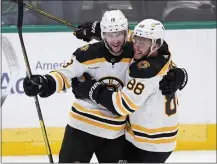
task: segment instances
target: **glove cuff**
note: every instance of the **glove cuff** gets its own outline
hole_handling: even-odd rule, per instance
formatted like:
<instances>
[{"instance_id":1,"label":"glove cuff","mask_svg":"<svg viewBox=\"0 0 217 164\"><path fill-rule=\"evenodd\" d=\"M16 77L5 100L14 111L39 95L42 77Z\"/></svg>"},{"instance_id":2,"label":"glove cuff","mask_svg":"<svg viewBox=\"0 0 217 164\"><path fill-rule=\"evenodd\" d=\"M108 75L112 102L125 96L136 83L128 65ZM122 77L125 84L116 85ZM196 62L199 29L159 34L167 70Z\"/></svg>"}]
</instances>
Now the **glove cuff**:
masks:
<instances>
[{"instance_id":1,"label":"glove cuff","mask_svg":"<svg viewBox=\"0 0 217 164\"><path fill-rule=\"evenodd\" d=\"M102 40L101 35L100 22L99 21L95 21L92 25L92 29L91 32L93 33L93 37L99 39L97 40Z\"/></svg>"},{"instance_id":2,"label":"glove cuff","mask_svg":"<svg viewBox=\"0 0 217 164\"><path fill-rule=\"evenodd\" d=\"M39 90L39 96L44 98L49 96L53 94L55 92L56 88L56 83L53 77L49 75L46 75L42 76L44 82L43 85Z\"/></svg>"},{"instance_id":3,"label":"glove cuff","mask_svg":"<svg viewBox=\"0 0 217 164\"><path fill-rule=\"evenodd\" d=\"M90 89L89 93L89 97L90 99L98 104L98 98L100 95L101 90L104 88L106 88L102 83L97 81Z\"/></svg>"},{"instance_id":4,"label":"glove cuff","mask_svg":"<svg viewBox=\"0 0 217 164\"><path fill-rule=\"evenodd\" d=\"M188 81L188 76L187 72L184 68L180 68L180 69L183 73L184 75L183 80L179 87L179 90L182 90L186 85Z\"/></svg>"}]
</instances>

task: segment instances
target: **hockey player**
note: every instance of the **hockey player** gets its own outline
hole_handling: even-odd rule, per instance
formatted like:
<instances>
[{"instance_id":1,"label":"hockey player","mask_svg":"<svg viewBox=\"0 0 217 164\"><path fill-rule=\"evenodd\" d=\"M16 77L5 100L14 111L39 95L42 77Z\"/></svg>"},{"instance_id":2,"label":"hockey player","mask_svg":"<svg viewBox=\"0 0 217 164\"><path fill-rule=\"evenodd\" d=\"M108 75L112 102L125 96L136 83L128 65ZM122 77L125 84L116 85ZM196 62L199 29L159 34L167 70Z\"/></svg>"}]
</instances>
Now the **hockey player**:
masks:
<instances>
[{"instance_id":1,"label":"hockey player","mask_svg":"<svg viewBox=\"0 0 217 164\"><path fill-rule=\"evenodd\" d=\"M128 21L120 10L106 11L101 20L101 29L103 42L99 42L94 44L89 44L75 51L72 58L63 68L52 71L44 76L40 75L33 75L30 79L26 77L23 82L24 92L29 96L39 95L41 97L48 97L56 92L60 92L71 87L71 79L75 77L80 78L84 72L87 72L97 80L103 82L112 90L116 91L121 90L125 81L126 73L133 55L133 48L131 43L127 42L128 32ZM59 162L62 163L82 162L87 163L91 160L93 153L95 152L99 162L117 162L123 158L123 153L122 153L125 140L124 133L126 116L119 117L102 106L96 104L92 101L79 99L76 99L72 106L69 116L69 120L65 130L64 136L59 156ZM180 83L179 79L174 81L174 83ZM162 90L168 91L166 87L162 87Z\"/></svg>"},{"instance_id":2,"label":"hockey player","mask_svg":"<svg viewBox=\"0 0 217 164\"><path fill-rule=\"evenodd\" d=\"M183 79L187 79L182 77L187 77L187 73L186 70L174 67L175 69L171 69L167 74L161 81L160 84L160 88L162 92L163 95L168 95L172 93L175 93L178 89L181 90L185 87L183 86L188 82L186 81L182 81ZM94 21L96 22L89 22L82 24L78 26L79 30L75 31L74 34L78 39L82 39L84 41L89 42L94 38L98 38L98 40L102 40L101 33L100 22L98 21ZM128 41L132 43L133 33L133 31L129 29L128 32ZM157 51L160 51L164 48L162 47ZM172 61L171 65L175 65ZM134 56L134 60L136 60L135 58ZM166 44L165 42L164 46Z\"/></svg>"},{"instance_id":3,"label":"hockey player","mask_svg":"<svg viewBox=\"0 0 217 164\"><path fill-rule=\"evenodd\" d=\"M119 90L122 88L125 81L126 72L133 55L133 45L127 42L128 32L128 21L120 10L115 10L113 11L109 11L104 14L101 21L104 42L100 42L93 44L89 44L81 48L79 48L74 52L71 60L62 68L51 72L43 76L37 75L32 76L30 81L28 77L24 79L24 91L29 96L34 96L38 94L42 97L47 97L53 94L53 93L62 91L71 87L71 79L75 77L81 78L83 73L87 72L96 79L107 84L108 87L114 90ZM94 151L99 161L101 163L113 162L116 163L122 159L122 152L125 138L123 137L126 117L118 117L110 112L105 110L105 108L87 100L76 99L73 104L69 116L69 120L65 129L65 133L60 151L59 158L59 163L71 163L75 162L86 163L90 162Z\"/></svg>"},{"instance_id":4,"label":"hockey player","mask_svg":"<svg viewBox=\"0 0 217 164\"><path fill-rule=\"evenodd\" d=\"M113 91L108 89L104 84L93 79L89 74L85 73L84 74L86 81L80 83L76 86L73 86L73 88L75 95L85 98L89 98L99 104L105 107L116 115L123 116L129 115L129 122L125 134L127 141L125 149L126 153L125 159L129 162L138 163L161 163L165 162L175 148L176 146L176 138L178 131L178 125L177 110L178 106L177 101L177 97L174 92L170 95L164 96L159 88L159 83L163 77L169 71L171 62L171 56L166 43L164 40L164 35L165 29L161 22L151 19L145 19L137 25L134 30L133 45L134 43L134 57L137 61L133 61L129 68L127 76L127 83L121 91ZM187 82L187 75L183 80Z\"/></svg>"}]
</instances>

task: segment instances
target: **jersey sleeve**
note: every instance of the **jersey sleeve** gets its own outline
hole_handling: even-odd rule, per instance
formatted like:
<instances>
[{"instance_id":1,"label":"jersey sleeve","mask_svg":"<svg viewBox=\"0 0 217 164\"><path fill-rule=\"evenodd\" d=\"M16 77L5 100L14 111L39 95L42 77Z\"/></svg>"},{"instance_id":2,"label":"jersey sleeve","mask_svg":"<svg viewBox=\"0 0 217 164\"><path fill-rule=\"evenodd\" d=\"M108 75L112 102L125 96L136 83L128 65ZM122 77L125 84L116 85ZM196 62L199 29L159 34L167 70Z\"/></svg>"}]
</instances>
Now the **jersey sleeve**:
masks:
<instances>
[{"instance_id":1,"label":"jersey sleeve","mask_svg":"<svg viewBox=\"0 0 217 164\"><path fill-rule=\"evenodd\" d=\"M72 57L70 61L66 63L60 68L52 71L48 74L53 77L56 83L56 91L54 92L61 92L63 90L67 89L71 87L71 79L73 78L82 76L82 75L85 71L85 66L77 60L77 55L82 55L79 50L78 50L74 52Z\"/></svg>"},{"instance_id":2,"label":"jersey sleeve","mask_svg":"<svg viewBox=\"0 0 217 164\"><path fill-rule=\"evenodd\" d=\"M169 70L169 66L171 61L171 56L169 55L165 57L163 55L159 55L159 56L154 58L150 58L143 60L134 62L130 65L128 74L129 80L122 90L117 92L115 92L104 89L97 98L99 98L97 100L101 105L105 107L112 112L120 116L123 115L127 115L132 113L139 109L145 102L149 96L159 89L159 83L162 78L167 72Z\"/></svg>"},{"instance_id":3,"label":"jersey sleeve","mask_svg":"<svg viewBox=\"0 0 217 164\"><path fill-rule=\"evenodd\" d=\"M159 84L159 77L152 77L154 78L144 79L137 79L135 78L129 81L125 87L120 91L118 92L114 92L112 95L112 100L114 108L119 115L127 115L132 113L139 109L144 103L148 97L154 93L157 88L158 90Z\"/></svg>"}]
</instances>

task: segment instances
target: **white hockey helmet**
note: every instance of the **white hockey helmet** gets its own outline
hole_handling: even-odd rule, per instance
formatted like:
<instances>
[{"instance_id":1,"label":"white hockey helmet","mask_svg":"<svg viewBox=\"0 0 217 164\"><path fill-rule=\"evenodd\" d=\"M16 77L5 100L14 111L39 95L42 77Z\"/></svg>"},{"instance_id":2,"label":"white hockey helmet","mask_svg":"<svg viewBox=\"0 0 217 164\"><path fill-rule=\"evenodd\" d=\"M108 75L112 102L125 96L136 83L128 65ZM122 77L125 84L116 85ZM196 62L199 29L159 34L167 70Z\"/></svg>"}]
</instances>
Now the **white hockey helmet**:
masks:
<instances>
[{"instance_id":1,"label":"white hockey helmet","mask_svg":"<svg viewBox=\"0 0 217 164\"><path fill-rule=\"evenodd\" d=\"M127 33L128 31L128 21L124 14L119 10L112 10L110 11L106 11L104 14L100 23L101 32L101 36L103 39L103 33L106 32L116 32L126 30Z\"/></svg>"},{"instance_id":2,"label":"white hockey helmet","mask_svg":"<svg viewBox=\"0 0 217 164\"><path fill-rule=\"evenodd\" d=\"M159 41L161 42L158 44L162 45L164 40L165 33L165 29L162 23L159 21L152 19L145 19L136 25L134 29L134 35L137 36L150 39L152 40L152 45L156 44L158 40Z\"/></svg>"}]
</instances>

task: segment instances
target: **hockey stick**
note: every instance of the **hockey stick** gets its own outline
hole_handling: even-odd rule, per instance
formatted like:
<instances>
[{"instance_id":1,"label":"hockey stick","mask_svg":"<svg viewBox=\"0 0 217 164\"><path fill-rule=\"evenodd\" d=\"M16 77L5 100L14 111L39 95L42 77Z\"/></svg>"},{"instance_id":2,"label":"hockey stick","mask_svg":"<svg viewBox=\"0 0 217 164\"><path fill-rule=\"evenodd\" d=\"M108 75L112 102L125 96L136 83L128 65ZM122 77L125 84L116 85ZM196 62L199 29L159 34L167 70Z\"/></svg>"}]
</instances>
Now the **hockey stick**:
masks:
<instances>
[{"instance_id":1,"label":"hockey stick","mask_svg":"<svg viewBox=\"0 0 217 164\"><path fill-rule=\"evenodd\" d=\"M17 56L16 55L15 51L11 43L7 37L3 36L2 37L2 46L5 58L6 59L9 70L10 78L9 83L5 91L2 93L1 98L1 106L2 106L7 97L10 93L12 86L13 88L14 83L16 80L19 73L20 68Z\"/></svg>"},{"instance_id":2,"label":"hockey stick","mask_svg":"<svg viewBox=\"0 0 217 164\"><path fill-rule=\"evenodd\" d=\"M54 21L64 25L71 28L76 31L80 29L78 28L74 25L70 23L66 22L66 21L56 17L46 12L32 6L28 4L24 3L23 2L23 6L28 9L37 13L50 19ZM14 3L18 3L20 1L18 0L9 0ZM102 39L95 37L92 38L95 39L99 41ZM74 34L75 36L75 33Z\"/></svg>"},{"instance_id":3,"label":"hockey stick","mask_svg":"<svg viewBox=\"0 0 217 164\"><path fill-rule=\"evenodd\" d=\"M23 0L19 0L18 3L18 20L17 25L18 33L22 49L23 54L26 67L29 78L30 78L32 74L27 55L23 39L22 33L23 15ZM42 113L40 108L39 101L37 96L34 97L35 101L35 104L36 106L39 119L42 132L44 138L45 144L47 150L48 156L50 163L53 163L53 159L50 146L49 143L45 126L43 119Z\"/></svg>"},{"instance_id":4,"label":"hockey stick","mask_svg":"<svg viewBox=\"0 0 217 164\"><path fill-rule=\"evenodd\" d=\"M59 23L71 28L74 30L79 30L77 27L70 23L66 22L66 21L56 17L46 12L32 6L23 2L23 7L24 7L39 14L48 18ZM18 3L18 5L20 0L9 0L14 3Z\"/></svg>"}]
</instances>

